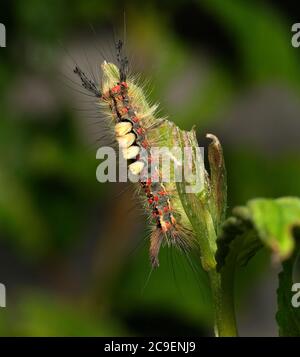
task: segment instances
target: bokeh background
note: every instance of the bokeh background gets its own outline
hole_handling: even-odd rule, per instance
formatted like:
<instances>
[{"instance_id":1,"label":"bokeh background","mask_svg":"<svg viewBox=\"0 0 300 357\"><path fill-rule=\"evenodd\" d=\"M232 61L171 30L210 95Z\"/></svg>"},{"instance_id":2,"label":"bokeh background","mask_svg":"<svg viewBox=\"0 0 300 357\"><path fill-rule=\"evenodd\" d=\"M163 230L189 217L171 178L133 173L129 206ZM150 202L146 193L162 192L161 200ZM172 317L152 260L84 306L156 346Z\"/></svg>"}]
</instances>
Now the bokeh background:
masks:
<instances>
[{"instance_id":1,"label":"bokeh background","mask_svg":"<svg viewBox=\"0 0 300 357\"><path fill-rule=\"evenodd\" d=\"M196 125L200 145L206 146L205 133L211 132L217 135L223 144L228 173L229 210L255 197L300 196L300 50L291 46L291 25L300 20L300 12L293 2L228 0L160 1L47 0L1 1L0 21L7 26L7 48L0 48L0 281L7 287L7 308L0 308L0 336L59 336L212 335L211 305L207 278L198 265L197 259L188 260L173 249L162 249L160 268L151 274L148 258L147 227L130 188L119 184L101 184L96 181L96 148L106 139L91 99L80 93L71 67L77 62L91 75L100 76L99 67L104 55L113 52L113 39L123 32L123 13L125 9L127 26L126 41L132 68L151 81L151 99L161 102L161 112L185 130ZM275 320L277 276L278 269L263 250L238 275L237 284L238 322L241 336L277 336Z\"/></svg>"}]
</instances>

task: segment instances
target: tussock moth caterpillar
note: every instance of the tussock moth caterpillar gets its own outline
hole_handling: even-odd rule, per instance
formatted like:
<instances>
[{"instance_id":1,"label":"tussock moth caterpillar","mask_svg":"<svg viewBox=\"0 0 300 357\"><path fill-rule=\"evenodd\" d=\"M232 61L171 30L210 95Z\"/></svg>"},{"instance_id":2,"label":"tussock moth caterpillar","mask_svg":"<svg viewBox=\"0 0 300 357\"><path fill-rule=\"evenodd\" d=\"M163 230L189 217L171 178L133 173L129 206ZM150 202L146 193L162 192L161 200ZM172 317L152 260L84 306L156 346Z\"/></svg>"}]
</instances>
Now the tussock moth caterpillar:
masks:
<instances>
[{"instance_id":1,"label":"tussock moth caterpillar","mask_svg":"<svg viewBox=\"0 0 300 357\"><path fill-rule=\"evenodd\" d=\"M156 118L157 105L150 106L144 94L143 88L139 85L135 76L129 74L127 57L123 53L123 44L120 40L116 45L117 51L117 65L105 61L101 64L102 80L99 84L88 78L82 70L76 65L74 72L79 76L82 86L97 98L97 102L102 112L111 119L116 141L121 149L123 157L128 161L128 168L131 174L139 177L139 189L141 199L150 218L154 225L150 239L150 259L153 267L157 267L159 263L158 256L161 245L165 243L174 245L186 251L193 245L195 241L192 226L186 214L176 191L176 184L172 181L164 183L161 179L162 174L158 165L153 167L152 162L155 161L151 148L160 147L161 127L171 128L172 124L164 119Z\"/></svg>"}]
</instances>

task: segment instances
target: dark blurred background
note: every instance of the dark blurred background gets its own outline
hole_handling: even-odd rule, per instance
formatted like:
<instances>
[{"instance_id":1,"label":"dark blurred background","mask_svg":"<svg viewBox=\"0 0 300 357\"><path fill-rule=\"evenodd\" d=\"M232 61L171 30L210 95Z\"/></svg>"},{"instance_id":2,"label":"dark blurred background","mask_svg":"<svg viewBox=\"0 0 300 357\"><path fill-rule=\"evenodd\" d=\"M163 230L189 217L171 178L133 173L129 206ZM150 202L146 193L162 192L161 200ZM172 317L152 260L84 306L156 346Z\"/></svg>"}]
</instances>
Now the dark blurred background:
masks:
<instances>
[{"instance_id":1,"label":"dark blurred background","mask_svg":"<svg viewBox=\"0 0 300 357\"><path fill-rule=\"evenodd\" d=\"M102 142L103 128L91 99L83 95L71 68L78 62L89 75L101 76L99 66L105 55L110 56L114 46L113 39L124 32L123 15L125 9L127 27L126 42L133 69L151 81L151 99L161 102L161 112L185 130L196 125L200 145L206 146L205 133L211 132L217 135L223 144L228 173L229 209L255 197L275 197L300 194L300 100L300 49L291 46L291 25L300 21L300 11L294 2L229 0L161 1L43 0L1 2L0 22L5 23L7 34L7 48L0 48L0 281L7 287L7 308L0 308L0 336L169 335L212 335L211 305L207 278L198 266L197 259L188 259L173 249L162 249L160 268L151 274L148 258L148 229L133 196L132 190L120 184L101 184L96 181L96 149ZM239 272L237 285L238 319L241 335L258 336L277 336L275 318L277 277L278 267L271 264L269 255L263 251Z\"/></svg>"}]
</instances>

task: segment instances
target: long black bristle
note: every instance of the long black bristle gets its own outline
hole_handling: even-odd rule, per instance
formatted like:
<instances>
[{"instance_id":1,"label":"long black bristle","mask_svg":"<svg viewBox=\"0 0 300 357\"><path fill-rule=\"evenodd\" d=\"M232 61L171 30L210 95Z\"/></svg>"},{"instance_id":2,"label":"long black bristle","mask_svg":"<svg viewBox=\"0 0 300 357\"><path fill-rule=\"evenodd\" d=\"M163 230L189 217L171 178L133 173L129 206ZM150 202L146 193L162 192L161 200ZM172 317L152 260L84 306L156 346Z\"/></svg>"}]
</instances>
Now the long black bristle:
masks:
<instances>
[{"instance_id":1,"label":"long black bristle","mask_svg":"<svg viewBox=\"0 0 300 357\"><path fill-rule=\"evenodd\" d=\"M82 84L83 87L94 94L94 95L99 98L103 95L97 87L94 81L90 80L81 69L77 66L76 66L74 70L74 73L78 75L80 77Z\"/></svg>"}]
</instances>

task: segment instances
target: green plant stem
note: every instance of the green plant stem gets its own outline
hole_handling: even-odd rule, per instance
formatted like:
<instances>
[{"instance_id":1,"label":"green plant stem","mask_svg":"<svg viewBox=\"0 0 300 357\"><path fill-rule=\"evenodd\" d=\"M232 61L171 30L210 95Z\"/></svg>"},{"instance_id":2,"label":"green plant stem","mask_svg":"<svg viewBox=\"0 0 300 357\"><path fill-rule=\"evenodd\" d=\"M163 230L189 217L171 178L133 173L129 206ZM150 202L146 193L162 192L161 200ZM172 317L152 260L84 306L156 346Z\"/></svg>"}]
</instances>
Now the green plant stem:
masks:
<instances>
[{"instance_id":1,"label":"green plant stem","mask_svg":"<svg viewBox=\"0 0 300 357\"><path fill-rule=\"evenodd\" d=\"M233 280L228 271L220 273L214 269L209 272L214 308L215 322L215 335L218 337L234 337L238 335L237 332L233 294Z\"/></svg>"},{"instance_id":2,"label":"green plant stem","mask_svg":"<svg viewBox=\"0 0 300 357\"><path fill-rule=\"evenodd\" d=\"M215 254L217 249L216 242L216 233L211 216L206 210L203 215L206 225L206 229L209 249L203 251L202 264L210 258L210 261L214 260L214 265L207 270L209 275L214 309L215 335L221 337L237 336L237 330L234 303L234 286L235 264L229 264L219 272L216 268Z\"/></svg>"}]
</instances>

